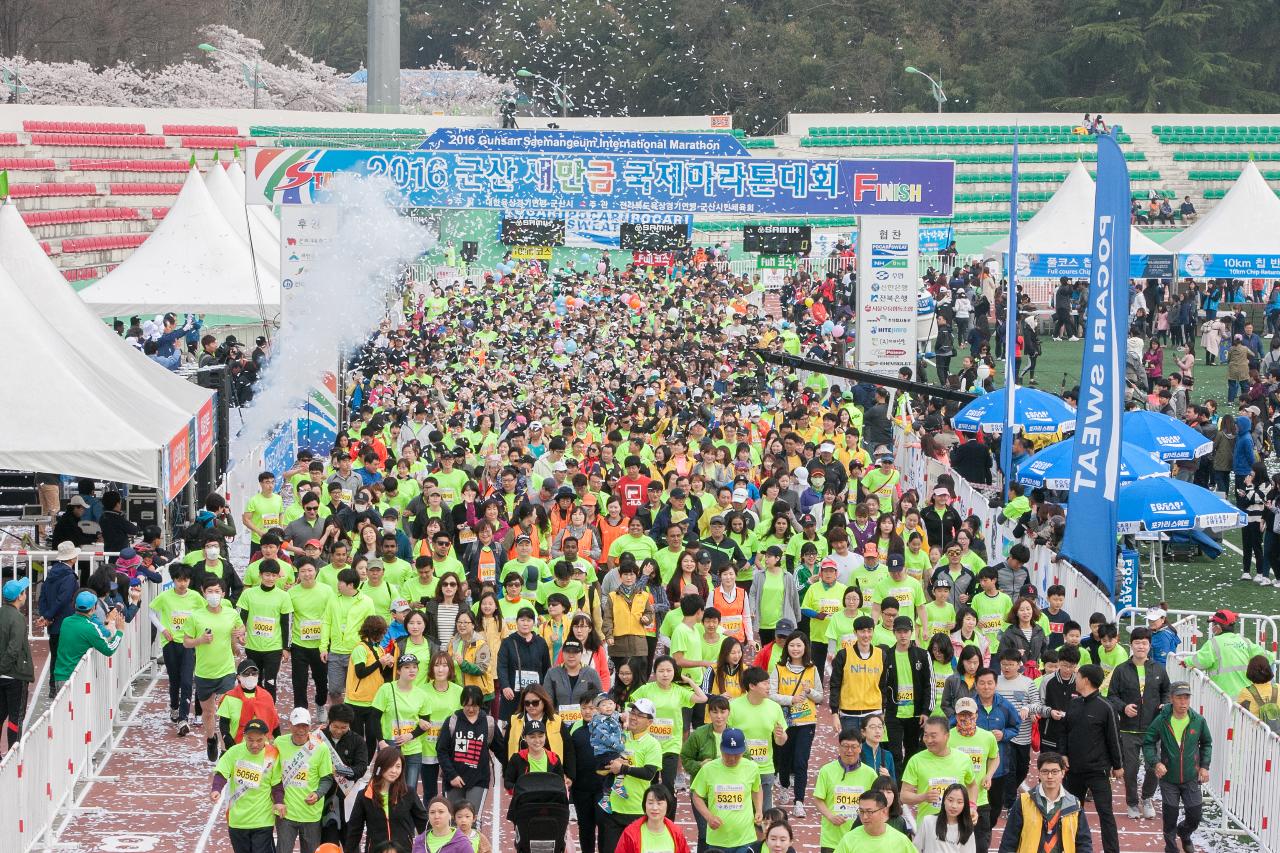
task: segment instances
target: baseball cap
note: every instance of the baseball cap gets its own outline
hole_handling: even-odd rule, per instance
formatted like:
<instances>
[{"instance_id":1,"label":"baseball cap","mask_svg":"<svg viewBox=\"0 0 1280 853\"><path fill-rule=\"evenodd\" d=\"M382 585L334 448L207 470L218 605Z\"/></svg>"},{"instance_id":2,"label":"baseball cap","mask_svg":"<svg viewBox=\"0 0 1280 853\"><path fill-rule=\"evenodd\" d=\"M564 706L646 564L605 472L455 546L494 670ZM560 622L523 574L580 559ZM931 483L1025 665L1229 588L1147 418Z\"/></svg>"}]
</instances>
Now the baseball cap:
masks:
<instances>
[{"instance_id":1,"label":"baseball cap","mask_svg":"<svg viewBox=\"0 0 1280 853\"><path fill-rule=\"evenodd\" d=\"M722 753L730 755L741 755L745 753L747 749L746 741L744 733L740 729L734 728L726 728L721 737L720 748Z\"/></svg>"},{"instance_id":2,"label":"baseball cap","mask_svg":"<svg viewBox=\"0 0 1280 853\"><path fill-rule=\"evenodd\" d=\"M543 426L540 421L535 420L531 422L528 426L530 431L537 430L542 430Z\"/></svg>"},{"instance_id":3,"label":"baseball cap","mask_svg":"<svg viewBox=\"0 0 1280 853\"><path fill-rule=\"evenodd\" d=\"M546 734L546 729L545 722L540 719L531 719L524 722L523 735L536 734Z\"/></svg>"},{"instance_id":4,"label":"baseball cap","mask_svg":"<svg viewBox=\"0 0 1280 853\"><path fill-rule=\"evenodd\" d=\"M722 515L716 515L711 518L709 523L714 524L725 525L726 523L725 517Z\"/></svg>"},{"instance_id":5,"label":"baseball cap","mask_svg":"<svg viewBox=\"0 0 1280 853\"><path fill-rule=\"evenodd\" d=\"M804 514L800 520L802 526L816 526L816 518L811 514Z\"/></svg>"},{"instance_id":6,"label":"baseball cap","mask_svg":"<svg viewBox=\"0 0 1280 853\"><path fill-rule=\"evenodd\" d=\"M419 660L416 655L407 653L399 656L396 662L397 667L401 667L411 665L415 666L419 665Z\"/></svg>"},{"instance_id":7,"label":"baseball cap","mask_svg":"<svg viewBox=\"0 0 1280 853\"><path fill-rule=\"evenodd\" d=\"M304 544L305 547L309 547L322 548L322 543L317 539L312 538L306 541Z\"/></svg>"},{"instance_id":8,"label":"baseball cap","mask_svg":"<svg viewBox=\"0 0 1280 853\"><path fill-rule=\"evenodd\" d=\"M575 640L569 640L564 642L561 649L562 653L582 653L583 647L579 641Z\"/></svg>"},{"instance_id":9,"label":"baseball cap","mask_svg":"<svg viewBox=\"0 0 1280 853\"><path fill-rule=\"evenodd\" d=\"M397 613L408 611L412 609L412 605L405 599L396 599L391 606L391 611Z\"/></svg>"},{"instance_id":10,"label":"baseball cap","mask_svg":"<svg viewBox=\"0 0 1280 853\"><path fill-rule=\"evenodd\" d=\"M829 569L834 570L838 570L838 564L834 559L826 558L821 561L819 566L820 570L825 570Z\"/></svg>"},{"instance_id":11,"label":"baseball cap","mask_svg":"<svg viewBox=\"0 0 1280 853\"><path fill-rule=\"evenodd\" d=\"M1238 615L1233 611L1226 609L1220 609L1213 614L1209 621L1220 626L1225 628L1233 626L1238 620Z\"/></svg>"},{"instance_id":12,"label":"baseball cap","mask_svg":"<svg viewBox=\"0 0 1280 853\"><path fill-rule=\"evenodd\" d=\"M536 614L533 608L529 607L522 607L517 611L516 618L519 619L527 618L531 620L536 620Z\"/></svg>"},{"instance_id":13,"label":"baseball cap","mask_svg":"<svg viewBox=\"0 0 1280 853\"><path fill-rule=\"evenodd\" d=\"M639 698L632 702L630 706L630 710L652 718L656 716L656 709L654 703L649 698Z\"/></svg>"},{"instance_id":14,"label":"baseball cap","mask_svg":"<svg viewBox=\"0 0 1280 853\"><path fill-rule=\"evenodd\" d=\"M977 702L971 697L966 696L958 699L955 704L955 711L957 715L961 713L972 713L976 715L978 710Z\"/></svg>"},{"instance_id":15,"label":"baseball cap","mask_svg":"<svg viewBox=\"0 0 1280 853\"><path fill-rule=\"evenodd\" d=\"M877 543L870 541L864 545L863 552L863 556L874 556L878 557L879 553Z\"/></svg>"},{"instance_id":16,"label":"baseball cap","mask_svg":"<svg viewBox=\"0 0 1280 853\"><path fill-rule=\"evenodd\" d=\"M940 575L933 583L933 588L941 588L950 589L953 585L951 579L945 575Z\"/></svg>"},{"instance_id":17,"label":"baseball cap","mask_svg":"<svg viewBox=\"0 0 1280 853\"><path fill-rule=\"evenodd\" d=\"M98 600L96 595L92 592L88 590L82 590L76 596L74 600L74 606L77 611L88 611L93 609L96 605Z\"/></svg>"},{"instance_id":18,"label":"baseball cap","mask_svg":"<svg viewBox=\"0 0 1280 853\"><path fill-rule=\"evenodd\" d=\"M890 552L887 557L887 566L890 572L899 571L905 568L905 558L903 554L895 552Z\"/></svg>"},{"instance_id":19,"label":"baseball cap","mask_svg":"<svg viewBox=\"0 0 1280 853\"><path fill-rule=\"evenodd\" d=\"M779 557L783 556L783 549L778 545L772 545L766 548L764 553L771 556Z\"/></svg>"},{"instance_id":20,"label":"baseball cap","mask_svg":"<svg viewBox=\"0 0 1280 853\"><path fill-rule=\"evenodd\" d=\"M1170 690L1171 696L1187 695L1191 695L1192 691L1189 682L1183 681L1179 681L1172 684Z\"/></svg>"},{"instance_id":21,"label":"baseball cap","mask_svg":"<svg viewBox=\"0 0 1280 853\"><path fill-rule=\"evenodd\" d=\"M775 628L775 637L779 637L788 635L796 630L796 623L792 620L788 618L782 618L777 621Z\"/></svg>"},{"instance_id":22,"label":"baseball cap","mask_svg":"<svg viewBox=\"0 0 1280 853\"><path fill-rule=\"evenodd\" d=\"M697 562L713 562L713 557L710 551L704 549L698 552L697 557Z\"/></svg>"},{"instance_id":23,"label":"baseball cap","mask_svg":"<svg viewBox=\"0 0 1280 853\"><path fill-rule=\"evenodd\" d=\"M531 538L526 535L521 535L515 538L515 544L531 544Z\"/></svg>"},{"instance_id":24,"label":"baseball cap","mask_svg":"<svg viewBox=\"0 0 1280 853\"><path fill-rule=\"evenodd\" d=\"M289 716L290 725L312 725L312 717L308 708L304 707L295 707L291 712Z\"/></svg>"},{"instance_id":25,"label":"baseball cap","mask_svg":"<svg viewBox=\"0 0 1280 853\"><path fill-rule=\"evenodd\" d=\"M688 497L685 489L679 487L673 488L670 493L670 497L674 499L680 499Z\"/></svg>"},{"instance_id":26,"label":"baseball cap","mask_svg":"<svg viewBox=\"0 0 1280 853\"><path fill-rule=\"evenodd\" d=\"M1157 621L1168 616L1167 611L1158 606L1153 606L1147 610L1145 615L1146 621L1151 622Z\"/></svg>"},{"instance_id":27,"label":"baseball cap","mask_svg":"<svg viewBox=\"0 0 1280 853\"><path fill-rule=\"evenodd\" d=\"M75 495L68 501L68 507L73 507L88 508L88 504L85 498L79 495Z\"/></svg>"},{"instance_id":28,"label":"baseball cap","mask_svg":"<svg viewBox=\"0 0 1280 853\"><path fill-rule=\"evenodd\" d=\"M236 670L238 675L242 675L251 672L257 673L259 670L257 664L247 658L241 661Z\"/></svg>"},{"instance_id":29,"label":"baseball cap","mask_svg":"<svg viewBox=\"0 0 1280 853\"><path fill-rule=\"evenodd\" d=\"M744 488L735 488L732 493L732 501L737 502L745 502L749 496L748 490Z\"/></svg>"},{"instance_id":30,"label":"baseball cap","mask_svg":"<svg viewBox=\"0 0 1280 853\"><path fill-rule=\"evenodd\" d=\"M243 728L243 733L246 734L254 733L259 734L269 734L270 730L267 724L262 719L255 718L246 723Z\"/></svg>"},{"instance_id":31,"label":"baseball cap","mask_svg":"<svg viewBox=\"0 0 1280 853\"><path fill-rule=\"evenodd\" d=\"M899 616L894 619L893 626L893 632L904 631L912 631L914 627L913 623L910 617L904 616Z\"/></svg>"},{"instance_id":32,"label":"baseball cap","mask_svg":"<svg viewBox=\"0 0 1280 853\"><path fill-rule=\"evenodd\" d=\"M4 601L9 602L16 601L21 594L29 588L30 584L30 578L24 577L7 581L3 586L2 592Z\"/></svg>"},{"instance_id":33,"label":"baseball cap","mask_svg":"<svg viewBox=\"0 0 1280 853\"><path fill-rule=\"evenodd\" d=\"M933 496L938 497L950 497L950 491L944 487L938 487L933 490Z\"/></svg>"}]
</instances>

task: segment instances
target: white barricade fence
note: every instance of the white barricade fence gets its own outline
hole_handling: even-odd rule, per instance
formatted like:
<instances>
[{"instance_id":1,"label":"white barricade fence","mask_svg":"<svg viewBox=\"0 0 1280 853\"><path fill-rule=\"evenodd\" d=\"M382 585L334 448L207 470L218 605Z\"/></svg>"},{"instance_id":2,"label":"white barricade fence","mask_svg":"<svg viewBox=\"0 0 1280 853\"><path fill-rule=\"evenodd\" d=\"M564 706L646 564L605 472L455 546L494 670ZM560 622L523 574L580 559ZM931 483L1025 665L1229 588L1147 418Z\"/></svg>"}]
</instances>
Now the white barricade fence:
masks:
<instances>
[{"instance_id":1,"label":"white barricade fence","mask_svg":"<svg viewBox=\"0 0 1280 853\"><path fill-rule=\"evenodd\" d=\"M77 784L94 775L93 755L111 738L120 702L133 682L152 662L152 644L148 608L159 586L144 582L143 600L135 618L125 626L122 644L109 659L92 650L85 655L47 709L25 729L22 739L0 760L0 790L7 794L0 798L0 838L10 838L17 846L4 845L4 850L28 851L42 842L62 809L71 804ZM13 559L14 553L0 553L0 558Z\"/></svg>"},{"instance_id":2,"label":"white barricade fence","mask_svg":"<svg viewBox=\"0 0 1280 853\"><path fill-rule=\"evenodd\" d=\"M44 630L35 628L35 621L38 616L35 605L38 590L37 585L43 582L51 565L56 562L56 551L19 549L14 551L0 551L0 576L17 579L28 578L31 584L29 595L30 604L28 608L28 638L33 640L38 639L45 639L47 635ZM87 563L89 575L104 563L112 561L118 556L118 552L82 550L78 563Z\"/></svg>"},{"instance_id":3,"label":"white barricade fence","mask_svg":"<svg viewBox=\"0 0 1280 853\"><path fill-rule=\"evenodd\" d=\"M1213 738L1213 755L1207 787L1209 795L1220 807L1222 814L1213 827L1215 831L1237 834L1229 822L1243 826L1243 832L1268 851L1280 851L1280 797L1276 793L1275 776L1280 767L1280 737L1220 689L1201 671L1191 670L1188 679L1192 689L1192 706L1203 715Z\"/></svg>"}]
</instances>

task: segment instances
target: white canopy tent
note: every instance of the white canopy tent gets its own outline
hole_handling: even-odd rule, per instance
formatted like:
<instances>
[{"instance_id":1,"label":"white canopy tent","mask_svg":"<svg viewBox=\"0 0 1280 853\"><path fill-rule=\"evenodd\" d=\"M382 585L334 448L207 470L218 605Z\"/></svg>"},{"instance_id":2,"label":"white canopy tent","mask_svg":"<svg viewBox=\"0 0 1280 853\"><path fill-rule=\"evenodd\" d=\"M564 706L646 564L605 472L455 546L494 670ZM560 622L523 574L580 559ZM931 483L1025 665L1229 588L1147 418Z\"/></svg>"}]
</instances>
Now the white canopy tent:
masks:
<instances>
[{"instance_id":1,"label":"white canopy tent","mask_svg":"<svg viewBox=\"0 0 1280 853\"><path fill-rule=\"evenodd\" d=\"M102 347L87 339L82 347L68 345L58 317L50 317L29 299L7 270L0 266L0 295L5 309L0 312L0 357L22 368L10 372L6 389L10 399L23 404L5 407L0 417L0 467L31 471L48 471L164 488L165 456L170 440L186 429L196 411L185 412L100 360Z\"/></svg>"},{"instance_id":2,"label":"white canopy tent","mask_svg":"<svg viewBox=\"0 0 1280 853\"><path fill-rule=\"evenodd\" d=\"M248 205L251 218L259 220L269 230L278 247L281 240L280 222L273 213L270 207L259 205ZM227 177L243 202L246 198L246 176L238 160L233 160L226 170Z\"/></svg>"},{"instance_id":3,"label":"white canopy tent","mask_svg":"<svg viewBox=\"0 0 1280 853\"><path fill-rule=\"evenodd\" d=\"M189 419L213 393L187 381L157 364L111 331L79 298L42 249L23 221L17 208L10 200L0 207L0 263L18 289L44 316L55 320L55 330L65 343L90 355L95 365L102 367L140 392L150 389L150 397L167 404L185 419ZM12 294L5 293L0 298L6 302Z\"/></svg>"},{"instance_id":4,"label":"white canopy tent","mask_svg":"<svg viewBox=\"0 0 1280 853\"><path fill-rule=\"evenodd\" d=\"M280 312L280 280L254 274L256 265L247 245L227 222L209 193L197 169L192 169L168 214L147 240L107 276L80 292L81 298L101 317L173 311L251 317L273 323Z\"/></svg>"},{"instance_id":5,"label":"white canopy tent","mask_svg":"<svg viewBox=\"0 0 1280 853\"><path fill-rule=\"evenodd\" d=\"M1169 240L1165 246L1179 254L1179 274L1196 277L1280 278L1280 200L1251 160L1221 201L1195 223Z\"/></svg>"},{"instance_id":6,"label":"white canopy tent","mask_svg":"<svg viewBox=\"0 0 1280 853\"><path fill-rule=\"evenodd\" d=\"M1082 161L1077 161L1057 191L1029 221L1019 226L1019 277L1087 276L1092 253L1095 183ZM1171 250L1156 243L1131 226L1130 238L1131 273L1135 277L1145 277L1148 257L1162 258L1168 274L1172 273ZM1009 240L1007 235L986 248L988 257L1004 257L1008 254ZM1004 266L1008 268L1010 260L1005 257Z\"/></svg>"},{"instance_id":7,"label":"white canopy tent","mask_svg":"<svg viewBox=\"0 0 1280 853\"><path fill-rule=\"evenodd\" d=\"M242 195L237 193L224 169L216 163L205 175L205 186L218 209L244 243L251 248L258 265L259 276L279 280L279 246L278 237L272 235L261 221L251 215Z\"/></svg>"}]
</instances>

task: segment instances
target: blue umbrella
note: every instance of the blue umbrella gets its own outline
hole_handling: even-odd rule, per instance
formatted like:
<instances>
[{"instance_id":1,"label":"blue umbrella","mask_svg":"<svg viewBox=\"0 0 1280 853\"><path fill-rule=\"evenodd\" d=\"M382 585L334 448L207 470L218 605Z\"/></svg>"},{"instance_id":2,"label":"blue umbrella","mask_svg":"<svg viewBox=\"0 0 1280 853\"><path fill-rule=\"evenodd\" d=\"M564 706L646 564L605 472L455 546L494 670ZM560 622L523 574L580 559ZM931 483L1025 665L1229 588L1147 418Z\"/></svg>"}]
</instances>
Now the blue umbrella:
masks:
<instances>
[{"instance_id":1,"label":"blue umbrella","mask_svg":"<svg viewBox=\"0 0 1280 853\"><path fill-rule=\"evenodd\" d=\"M1017 470L1017 482L1024 485L1059 490L1070 488L1073 469L1074 441L1073 437L1044 448L1019 466ZM1155 459L1151 453L1143 448L1126 441L1121 447L1120 478L1122 483L1150 477L1168 477L1170 472L1168 464Z\"/></svg>"},{"instance_id":2,"label":"blue umbrella","mask_svg":"<svg viewBox=\"0 0 1280 853\"><path fill-rule=\"evenodd\" d=\"M1202 529L1224 529L1244 526L1247 522L1247 516L1235 506L1216 494L1192 483L1172 478L1148 478L1121 485L1118 501L1118 533L1135 533L1140 530L1155 531L1168 531Z\"/></svg>"},{"instance_id":3,"label":"blue umbrella","mask_svg":"<svg viewBox=\"0 0 1280 853\"><path fill-rule=\"evenodd\" d=\"M1175 418L1156 412L1141 410L1135 410L1123 414L1123 436L1125 441L1138 445L1158 455L1162 461L1188 460L1197 458L1212 451L1212 441L1195 429Z\"/></svg>"},{"instance_id":4,"label":"blue umbrella","mask_svg":"<svg viewBox=\"0 0 1280 853\"><path fill-rule=\"evenodd\" d=\"M1038 389L1020 386L1015 388L1014 407L1014 424L1024 434L1049 434L1073 429L1076 418L1075 410L1060 398ZM1006 414L1007 390L1002 388L976 398L959 411L953 419L954 429L969 432L983 432L998 434L1003 431Z\"/></svg>"}]
</instances>

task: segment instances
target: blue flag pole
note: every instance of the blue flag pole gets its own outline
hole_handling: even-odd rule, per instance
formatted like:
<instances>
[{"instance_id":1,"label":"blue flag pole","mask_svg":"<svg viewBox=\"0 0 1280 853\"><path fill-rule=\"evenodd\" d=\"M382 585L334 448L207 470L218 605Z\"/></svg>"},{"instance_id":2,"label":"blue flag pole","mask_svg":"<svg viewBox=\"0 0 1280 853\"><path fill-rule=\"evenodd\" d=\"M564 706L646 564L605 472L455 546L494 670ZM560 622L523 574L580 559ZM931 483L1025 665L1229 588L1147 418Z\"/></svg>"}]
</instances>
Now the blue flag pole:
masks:
<instances>
[{"instance_id":1,"label":"blue flag pole","mask_svg":"<svg viewBox=\"0 0 1280 853\"><path fill-rule=\"evenodd\" d=\"M1061 554L1096 577L1114 597L1116 584L1116 544L1124 385L1130 251L1130 184L1127 165L1117 142L1109 135L1099 135L1089 299L1084 335L1084 345L1068 516Z\"/></svg>"},{"instance_id":2,"label":"blue flag pole","mask_svg":"<svg viewBox=\"0 0 1280 853\"><path fill-rule=\"evenodd\" d=\"M1005 374L1006 408L1001 446L1000 467L1003 473L1003 497L1007 504L1009 497L1009 486L1015 475L1012 469L1012 449L1017 373L1016 363L1017 317L1016 276L1018 251L1019 157L1018 130L1015 126L1015 138L1013 147L1010 210L1010 223L1007 280L1005 338Z\"/></svg>"}]
</instances>

